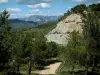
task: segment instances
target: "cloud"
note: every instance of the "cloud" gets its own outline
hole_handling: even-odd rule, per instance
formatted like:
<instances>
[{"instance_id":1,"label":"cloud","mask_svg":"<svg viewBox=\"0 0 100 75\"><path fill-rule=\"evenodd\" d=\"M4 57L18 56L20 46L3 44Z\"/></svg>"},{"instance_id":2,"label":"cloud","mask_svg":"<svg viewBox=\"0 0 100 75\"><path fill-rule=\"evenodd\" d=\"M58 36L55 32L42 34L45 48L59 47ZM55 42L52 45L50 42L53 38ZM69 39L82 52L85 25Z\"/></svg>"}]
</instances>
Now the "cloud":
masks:
<instances>
[{"instance_id":1,"label":"cloud","mask_svg":"<svg viewBox=\"0 0 100 75\"><path fill-rule=\"evenodd\" d=\"M73 0L71 1L81 2L88 5L95 3L100 3L100 0Z\"/></svg>"},{"instance_id":2,"label":"cloud","mask_svg":"<svg viewBox=\"0 0 100 75\"><path fill-rule=\"evenodd\" d=\"M88 0L87 5L90 5L94 3L97 4L95 3L100 3L100 0L92 0L94 1Z\"/></svg>"},{"instance_id":3,"label":"cloud","mask_svg":"<svg viewBox=\"0 0 100 75\"><path fill-rule=\"evenodd\" d=\"M19 8L9 8L5 9L10 13L10 18L17 18L24 17L23 13L22 15L21 13L21 9Z\"/></svg>"},{"instance_id":4,"label":"cloud","mask_svg":"<svg viewBox=\"0 0 100 75\"><path fill-rule=\"evenodd\" d=\"M7 8L7 11L10 13L20 13L21 11L21 9L19 8Z\"/></svg>"},{"instance_id":5,"label":"cloud","mask_svg":"<svg viewBox=\"0 0 100 75\"><path fill-rule=\"evenodd\" d=\"M53 0L15 0L18 2L16 3L22 4L26 4L28 8L47 8L51 7L51 4Z\"/></svg>"},{"instance_id":6,"label":"cloud","mask_svg":"<svg viewBox=\"0 0 100 75\"><path fill-rule=\"evenodd\" d=\"M63 13L59 12L58 12L54 14L54 16L58 16L65 15Z\"/></svg>"},{"instance_id":7,"label":"cloud","mask_svg":"<svg viewBox=\"0 0 100 75\"><path fill-rule=\"evenodd\" d=\"M0 4L3 4L8 3L8 0L0 0Z\"/></svg>"},{"instance_id":8,"label":"cloud","mask_svg":"<svg viewBox=\"0 0 100 75\"><path fill-rule=\"evenodd\" d=\"M48 3L38 3L40 4L31 5L27 5L28 8L48 8L52 6Z\"/></svg>"},{"instance_id":9,"label":"cloud","mask_svg":"<svg viewBox=\"0 0 100 75\"><path fill-rule=\"evenodd\" d=\"M86 0L72 0L78 2L82 2Z\"/></svg>"},{"instance_id":10,"label":"cloud","mask_svg":"<svg viewBox=\"0 0 100 75\"><path fill-rule=\"evenodd\" d=\"M26 14L26 17L28 17L32 15L41 15L42 13L43 12L38 9L33 9L35 10L31 10L27 11L30 13Z\"/></svg>"},{"instance_id":11,"label":"cloud","mask_svg":"<svg viewBox=\"0 0 100 75\"><path fill-rule=\"evenodd\" d=\"M100 3L100 1L97 1L97 3Z\"/></svg>"},{"instance_id":12,"label":"cloud","mask_svg":"<svg viewBox=\"0 0 100 75\"><path fill-rule=\"evenodd\" d=\"M42 3L51 3L53 1L51 0L15 0L18 2L16 3L25 4L29 4L30 5Z\"/></svg>"},{"instance_id":13,"label":"cloud","mask_svg":"<svg viewBox=\"0 0 100 75\"><path fill-rule=\"evenodd\" d=\"M17 14L14 13L10 14L10 19L18 18L22 18L26 16L24 15L26 14L16 13Z\"/></svg>"},{"instance_id":14,"label":"cloud","mask_svg":"<svg viewBox=\"0 0 100 75\"><path fill-rule=\"evenodd\" d=\"M41 11L38 9L34 9L36 10L29 10L29 12L30 14L35 13L39 13Z\"/></svg>"},{"instance_id":15,"label":"cloud","mask_svg":"<svg viewBox=\"0 0 100 75\"><path fill-rule=\"evenodd\" d=\"M59 16L64 14L60 12L51 12L50 10L44 11L38 10L40 9L36 9L34 10L29 10L29 13L24 16L28 17L33 15L37 15L48 16Z\"/></svg>"}]
</instances>

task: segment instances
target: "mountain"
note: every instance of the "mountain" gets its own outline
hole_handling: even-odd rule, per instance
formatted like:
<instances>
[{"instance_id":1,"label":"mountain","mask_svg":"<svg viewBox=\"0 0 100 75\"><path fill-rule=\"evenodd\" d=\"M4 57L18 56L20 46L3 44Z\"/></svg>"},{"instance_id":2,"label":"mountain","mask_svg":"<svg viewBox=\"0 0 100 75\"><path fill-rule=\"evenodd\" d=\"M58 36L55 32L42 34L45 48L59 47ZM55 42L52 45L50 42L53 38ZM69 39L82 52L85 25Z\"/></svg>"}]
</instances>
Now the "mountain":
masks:
<instances>
[{"instance_id":1,"label":"mountain","mask_svg":"<svg viewBox=\"0 0 100 75\"><path fill-rule=\"evenodd\" d=\"M38 24L38 23L30 21L24 21L17 19L10 19L9 22L12 26L12 30L15 31L18 29L25 29L37 26Z\"/></svg>"},{"instance_id":2,"label":"mountain","mask_svg":"<svg viewBox=\"0 0 100 75\"><path fill-rule=\"evenodd\" d=\"M38 22L36 23L43 24L45 23L57 21L61 16L46 16L38 15L35 15L28 17L20 19L20 20L27 21Z\"/></svg>"},{"instance_id":3,"label":"mountain","mask_svg":"<svg viewBox=\"0 0 100 75\"><path fill-rule=\"evenodd\" d=\"M39 25L44 24L50 22L54 22L58 20L61 16L44 16L38 15L35 15L27 17L23 18L11 19L9 19L9 22L12 26L12 30L15 31L18 29L25 29L35 27Z\"/></svg>"}]
</instances>

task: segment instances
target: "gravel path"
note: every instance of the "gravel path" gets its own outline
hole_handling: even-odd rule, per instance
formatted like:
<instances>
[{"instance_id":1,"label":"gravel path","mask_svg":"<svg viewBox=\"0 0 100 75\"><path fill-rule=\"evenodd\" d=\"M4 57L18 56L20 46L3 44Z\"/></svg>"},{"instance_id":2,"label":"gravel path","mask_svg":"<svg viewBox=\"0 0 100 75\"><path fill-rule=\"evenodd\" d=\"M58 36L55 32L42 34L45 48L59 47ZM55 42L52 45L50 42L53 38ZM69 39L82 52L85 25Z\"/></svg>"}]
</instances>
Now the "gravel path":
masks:
<instances>
[{"instance_id":1,"label":"gravel path","mask_svg":"<svg viewBox=\"0 0 100 75\"><path fill-rule=\"evenodd\" d=\"M57 63L52 64L46 67L47 69L40 71L39 74L47 75L52 74L56 75L54 74L56 74L56 70L58 69L61 64L61 62L57 62Z\"/></svg>"},{"instance_id":2,"label":"gravel path","mask_svg":"<svg viewBox=\"0 0 100 75\"><path fill-rule=\"evenodd\" d=\"M53 64L49 64L51 65L45 67L46 69L38 71L31 71L31 73L33 73L45 75L55 75L56 73L57 68L58 69L61 64L61 62L57 62ZM27 74L27 72L25 71L21 71L22 74Z\"/></svg>"}]
</instances>

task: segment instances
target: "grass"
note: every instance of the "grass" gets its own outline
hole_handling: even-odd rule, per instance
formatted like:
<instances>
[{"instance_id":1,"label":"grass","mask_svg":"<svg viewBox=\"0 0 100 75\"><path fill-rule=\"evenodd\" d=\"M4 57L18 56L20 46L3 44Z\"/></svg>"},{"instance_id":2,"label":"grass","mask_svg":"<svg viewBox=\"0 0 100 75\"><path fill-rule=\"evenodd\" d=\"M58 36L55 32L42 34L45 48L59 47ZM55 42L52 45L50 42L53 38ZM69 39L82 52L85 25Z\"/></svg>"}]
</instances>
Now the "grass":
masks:
<instances>
[{"instance_id":1,"label":"grass","mask_svg":"<svg viewBox=\"0 0 100 75\"><path fill-rule=\"evenodd\" d=\"M65 63L64 65L60 70L60 72L57 72L57 75L72 75L71 72L72 67L69 63ZM84 75L84 67L79 65L76 65L75 70L75 75ZM90 72L90 69L89 70Z\"/></svg>"},{"instance_id":2,"label":"grass","mask_svg":"<svg viewBox=\"0 0 100 75\"><path fill-rule=\"evenodd\" d=\"M22 64L24 65L21 65L20 70L23 71L27 71L28 70L28 66L26 64ZM32 71L38 70L36 68L32 67Z\"/></svg>"},{"instance_id":3,"label":"grass","mask_svg":"<svg viewBox=\"0 0 100 75\"><path fill-rule=\"evenodd\" d=\"M35 74L31 73L33 74L20 74L23 75L37 75ZM5 75L5 73L4 72L0 72L0 75Z\"/></svg>"},{"instance_id":4,"label":"grass","mask_svg":"<svg viewBox=\"0 0 100 75\"><path fill-rule=\"evenodd\" d=\"M57 74L58 75L72 75L72 74L66 71L64 71Z\"/></svg>"},{"instance_id":5,"label":"grass","mask_svg":"<svg viewBox=\"0 0 100 75\"><path fill-rule=\"evenodd\" d=\"M61 72L57 72L57 75L72 75L71 70L71 65L67 63L62 67L63 68L59 71ZM76 65L75 70L75 75L84 75L84 71L85 67L78 65ZM91 66L88 70L88 75L100 75L100 69L97 70L97 72L96 70L94 74L92 73Z\"/></svg>"},{"instance_id":6,"label":"grass","mask_svg":"<svg viewBox=\"0 0 100 75\"><path fill-rule=\"evenodd\" d=\"M26 64L22 64L20 68L20 71L21 75L37 75L33 73L32 74L28 74L28 66ZM34 71L38 71L40 70L34 67L32 67L31 72Z\"/></svg>"},{"instance_id":7,"label":"grass","mask_svg":"<svg viewBox=\"0 0 100 75\"><path fill-rule=\"evenodd\" d=\"M72 66L68 63L65 63L64 68L63 66L62 71L71 71L72 67L71 69ZM78 70L84 70L84 67L80 66L81 65L76 65L75 69L76 73Z\"/></svg>"},{"instance_id":8,"label":"grass","mask_svg":"<svg viewBox=\"0 0 100 75\"><path fill-rule=\"evenodd\" d=\"M0 75L4 75L4 72L0 72Z\"/></svg>"},{"instance_id":9,"label":"grass","mask_svg":"<svg viewBox=\"0 0 100 75\"><path fill-rule=\"evenodd\" d=\"M35 74L21 74L24 75L37 75Z\"/></svg>"}]
</instances>

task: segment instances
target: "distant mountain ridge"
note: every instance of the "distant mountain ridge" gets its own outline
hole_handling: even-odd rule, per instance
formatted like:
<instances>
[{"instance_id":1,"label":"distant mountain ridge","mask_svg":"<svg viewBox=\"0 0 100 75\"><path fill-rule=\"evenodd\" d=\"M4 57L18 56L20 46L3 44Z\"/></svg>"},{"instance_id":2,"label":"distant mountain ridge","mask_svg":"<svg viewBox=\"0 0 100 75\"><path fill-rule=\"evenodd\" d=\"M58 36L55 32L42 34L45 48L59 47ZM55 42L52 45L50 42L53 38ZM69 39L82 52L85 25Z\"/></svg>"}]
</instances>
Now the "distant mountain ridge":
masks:
<instances>
[{"instance_id":1,"label":"distant mountain ridge","mask_svg":"<svg viewBox=\"0 0 100 75\"><path fill-rule=\"evenodd\" d=\"M39 24L36 22L28 21L24 21L17 19L9 19L9 23L11 24L13 32L14 31L16 31L18 29L25 29L37 26Z\"/></svg>"},{"instance_id":2,"label":"distant mountain ridge","mask_svg":"<svg viewBox=\"0 0 100 75\"><path fill-rule=\"evenodd\" d=\"M25 23L31 23L29 24L33 23L31 24L35 23L33 24L38 24L38 23L31 21L27 21L16 19L11 19L8 21L12 24L17 23L22 23L20 22Z\"/></svg>"},{"instance_id":3,"label":"distant mountain ridge","mask_svg":"<svg viewBox=\"0 0 100 75\"><path fill-rule=\"evenodd\" d=\"M11 19L9 19L9 22L12 26L13 31L14 31L18 29L25 29L35 27L39 25L44 24L50 22L54 22L58 20L61 16L44 16L38 15L35 15L27 17L23 18Z\"/></svg>"},{"instance_id":4,"label":"distant mountain ridge","mask_svg":"<svg viewBox=\"0 0 100 75\"><path fill-rule=\"evenodd\" d=\"M25 21L27 21L38 22L36 23L43 24L45 23L57 21L61 16L47 16L37 15L33 15L28 17L19 19Z\"/></svg>"}]
</instances>

